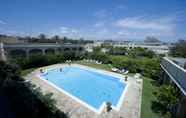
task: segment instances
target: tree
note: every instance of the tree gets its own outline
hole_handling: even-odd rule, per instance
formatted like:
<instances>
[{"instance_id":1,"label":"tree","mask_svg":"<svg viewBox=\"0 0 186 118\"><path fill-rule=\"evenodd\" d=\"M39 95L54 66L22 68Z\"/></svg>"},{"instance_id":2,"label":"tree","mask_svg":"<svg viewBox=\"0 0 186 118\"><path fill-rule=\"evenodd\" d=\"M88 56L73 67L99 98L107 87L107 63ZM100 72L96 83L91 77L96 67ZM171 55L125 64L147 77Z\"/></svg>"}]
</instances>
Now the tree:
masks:
<instances>
[{"instance_id":1,"label":"tree","mask_svg":"<svg viewBox=\"0 0 186 118\"><path fill-rule=\"evenodd\" d=\"M171 114L171 109L178 103L179 99L179 95L175 88L171 85L163 85L157 90L158 91L154 93L157 99L157 103L156 101L153 105L155 105L151 107L157 110L155 111L161 113L161 115L164 115L168 113L169 111Z\"/></svg>"},{"instance_id":2,"label":"tree","mask_svg":"<svg viewBox=\"0 0 186 118\"><path fill-rule=\"evenodd\" d=\"M55 40L59 40L61 38L57 35L56 35L52 38Z\"/></svg>"},{"instance_id":3,"label":"tree","mask_svg":"<svg viewBox=\"0 0 186 118\"><path fill-rule=\"evenodd\" d=\"M41 34L37 37L39 37L39 39L44 40L46 39L46 35L45 34Z\"/></svg>"},{"instance_id":4,"label":"tree","mask_svg":"<svg viewBox=\"0 0 186 118\"><path fill-rule=\"evenodd\" d=\"M63 38L63 42L66 43L67 43L69 39L67 38L69 37L64 36Z\"/></svg>"},{"instance_id":5,"label":"tree","mask_svg":"<svg viewBox=\"0 0 186 118\"><path fill-rule=\"evenodd\" d=\"M12 113L14 113L16 117L14 118L67 118L67 115L62 112L56 108L54 99L51 99L52 94L51 93L45 94L42 93L40 89L35 87L35 86L28 82L25 82L20 76L20 72L18 67L14 65L4 62L0 61L0 97L3 96L9 104L7 107L9 106L11 109L11 111L7 111ZM1 114L0 115L0 117L3 117Z\"/></svg>"},{"instance_id":6,"label":"tree","mask_svg":"<svg viewBox=\"0 0 186 118\"><path fill-rule=\"evenodd\" d=\"M137 48L134 48L128 51L129 56L134 57L145 57L152 58L156 55L155 54L153 51L143 48L139 47L135 47Z\"/></svg>"},{"instance_id":7,"label":"tree","mask_svg":"<svg viewBox=\"0 0 186 118\"><path fill-rule=\"evenodd\" d=\"M159 59L147 58L144 57L140 59L136 58L129 57L117 56L112 56L110 60L111 60L113 66L115 66L115 67L123 69L124 68L128 70L132 73L136 73L136 72L140 73L146 77L148 77L153 79L157 79L160 77L158 77L160 69L160 63Z\"/></svg>"},{"instance_id":8,"label":"tree","mask_svg":"<svg viewBox=\"0 0 186 118\"><path fill-rule=\"evenodd\" d=\"M175 43L173 47L170 48L170 55L176 57L182 57L186 58L186 40L179 40L179 41Z\"/></svg>"},{"instance_id":9,"label":"tree","mask_svg":"<svg viewBox=\"0 0 186 118\"><path fill-rule=\"evenodd\" d=\"M90 53L88 53L84 56L87 56L85 58L97 60L107 64L108 63L110 62L110 58L109 55L106 54L102 52L98 51L94 51Z\"/></svg>"},{"instance_id":10,"label":"tree","mask_svg":"<svg viewBox=\"0 0 186 118\"><path fill-rule=\"evenodd\" d=\"M124 47L112 47L110 48L108 53L114 55L125 55L127 51L128 50Z\"/></svg>"},{"instance_id":11,"label":"tree","mask_svg":"<svg viewBox=\"0 0 186 118\"><path fill-rule=\"evenodd\" d=\"M66 60L68 56L66 53L64 57L62 54L48 54L44 55L33 55L28 58L20 57L22 58L17 58L14 60L11 61L19 65L21 68L22 69L34 68L48 65L53 64L60 63L65 61L65 58ZM70 58L72 60L76 57L74 56ZM69 53L67 54L71 54L73 53Z\"/></svg>"},{"instance_id":12,"label":"tree","mask_svg":"<svg viewBox=\"0 0 186 118\"><path fill-rule=\"evenodd\" d=\"M0 87L3 87L7 85L8 82L9 84L9 82L14 80L18 81L22 81L23 79L19 77L20 72L18 66L14 65L7 64L6 62L2 61L0 61L0 66L1 64L0 69Z\"/></svg>"},{"instance_id":13,"label":"tree","mask_svg":"<svg viewBox=\"0 0 186 118\"><path fill-rule=\"evenodd\" d=\"M98 46L97 47L93 47L93 52L96 53L101 52L101 50L102 48Z\"/></svg>"},{"instance_id":14,"label":"tree","mask_svg":"<svg viewBox=\"0 0 186 118\"><path fill-rule=\"evenodd\" d=\"M151 36L147 36L145 40L144 41L144 42L149 43L159 43L160 41L155 37Z\"/></svg>"}]
</instances>

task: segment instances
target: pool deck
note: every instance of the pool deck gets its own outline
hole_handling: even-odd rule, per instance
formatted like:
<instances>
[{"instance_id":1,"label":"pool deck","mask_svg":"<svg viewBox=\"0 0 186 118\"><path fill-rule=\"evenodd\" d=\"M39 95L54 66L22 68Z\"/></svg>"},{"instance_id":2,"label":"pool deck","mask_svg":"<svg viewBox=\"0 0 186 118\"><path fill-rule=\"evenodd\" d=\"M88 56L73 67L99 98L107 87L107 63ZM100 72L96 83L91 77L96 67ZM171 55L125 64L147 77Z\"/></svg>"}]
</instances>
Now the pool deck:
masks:
<instances>
[{"instance_id":1,"label":"pool deck","mask_svg":"<svg viewBox=\"0 0 186 118\"><path fill-rule=\"evenodd\" d=\"M38 72L39 74L39 69L38 69L29 74L25 77L27 79L37 86L38 87L40 87L43 93L53 93L53 99L57 100L56 101L56 106L62 111L66 113L67 113L70 118L140 118L141 106L142 86L142 79L141 79L137 81L134 77L128 76L128 81L126 82L128 86L124 98L123 102L119 111L115 111L114 109L109 112L106 112L105 107L104 110L99 114L91 110L73 99L60 91L52 86L41 79L37 77ZM103 70L97 69L96 70L96 71L101 72L106 74L111 75L122 77L124 78L124 75L119 74ZM63 64L58 64L54 65L41 68L43 69L50 69L62 67L66 66L70 66L69 65ZM71 64L74 66L78 66L84 68L93 69L95 70L95 69L90 67L84 66L77 64Z\"/></svg>"}]
</instances>

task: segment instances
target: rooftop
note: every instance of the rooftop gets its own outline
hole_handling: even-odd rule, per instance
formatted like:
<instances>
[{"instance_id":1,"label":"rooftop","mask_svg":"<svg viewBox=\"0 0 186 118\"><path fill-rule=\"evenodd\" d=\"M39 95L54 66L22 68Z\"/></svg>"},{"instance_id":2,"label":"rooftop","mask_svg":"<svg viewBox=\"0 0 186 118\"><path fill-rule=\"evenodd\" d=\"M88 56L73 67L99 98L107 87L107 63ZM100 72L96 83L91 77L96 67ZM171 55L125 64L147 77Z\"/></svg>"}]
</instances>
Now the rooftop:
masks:
<instances>
[{"instance_id":1,"label":"rooftop","mask_svg":"<svg viewBox=\"0 0 186 118\"><path fill-rule=\"evenodd\" d=\"M164 57L161 62L161 66L173 81L183 93L186 97L186 69L183 68L183 66L186 60L185 58L176 58Z\"/></svg>"},{"instance_id":2,"label":"rooftop","mask_svg":"<svg viewBox=\"0 0 186 118\"><path fill-rule=\"evenodd\" d=\"M174 63L178 65L184 69L186 69L186 58L170 58Z\"/></svg>"}]
</instances>

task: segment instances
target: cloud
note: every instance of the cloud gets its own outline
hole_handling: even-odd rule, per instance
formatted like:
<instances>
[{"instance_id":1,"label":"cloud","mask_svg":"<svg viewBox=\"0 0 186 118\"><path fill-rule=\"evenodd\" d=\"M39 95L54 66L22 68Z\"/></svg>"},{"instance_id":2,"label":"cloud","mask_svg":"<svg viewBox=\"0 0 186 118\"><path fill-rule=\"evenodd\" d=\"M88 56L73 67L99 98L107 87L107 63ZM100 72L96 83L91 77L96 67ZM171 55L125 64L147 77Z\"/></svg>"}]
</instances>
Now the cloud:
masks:
<instances>
[{"instance_id":1,"label":"cloud","mask_svg":"<svg viewBox=\"0 0 186 118\"><path fill-rule=\"evenodd\" d=\"M170 38L175 36L176 34L176 28L174 18L169 16L170 17L157 17L151 16L145 17L137 16L135 17L128 17L121 19L115 19L111 20L106 18L102 19L98 19L95 23L84 27L81 27L81 29L79 29L72 27L68 27L64 26L56 28L52 33L53 35L57 34L62 36L66 36L74 38L80 38L80 37L96 39L111 39L115 40L120 39L138 39L142 40L143 39L147 36L154 36L163 40L164 39L170 39Z\"/></svg>"},{"instance_id":2,"label":"cloud","mask_svg":"<svg viewBox=\"0 0 186 118\"><path fill-rule=\"evenodd\" d=\"M102 35L104 35L110 32L109 31L107 28L104 28L99 30L98 29L97 34Z\"/></svg>"},{"instance_id":3,"label":"cloud","mask_svg":"<svg viewBox=\"0 0 186 118\"><path fill-rule=\"evenodd\" d=\"M105 22L101 21L100 22L96 22L94 25L94 27L104 27L105 26Z\"/></svg>"},{"instance_id":4,"label":"cloud","mask_svg":"<svg viewBox=\"0 0 186 118\"><path fill-rule=\"evenodd\" d=\"M60 33L65 34L77 34L78 32L78 30L72 28L66 27L60 27Z\"/></svg>"},{"instance_id":5,"label":"cloud","mask_svg":"<svg viewBox=\"0 0 186 118\"><path fill-rule=\"evenodd\" d=\"M60 27L60 33L61 33L65 34L69 32L67 27Z\"/></svg>"},{"instance_id":6,"label":"cloud","mask_svg":"<svg viewBox=\"0 0 186 118\"><path fill-rule=\"evenodd\" d=\"M120 36L128 36L132 35L132 33L128 31L122 30L123 31L118 31L116 34Z\"/></svg>"},{"instance_id":7,"label":"cloud","mask_svg":"<svg viewBox=\"0 0 186 118\"><path fill-rule=\"evenodd\" d=\"M173 28L172 19L170 18L162 18L149 20L141 17L130 17L122 19L121 19L115 22L115 26L117 26L123 28L141 29L145 29L158 30L171 30ZM147 16L146 18L148 18Z\"/></svg>"},{"instance_id":8,"label":"cloud","mask_svg":"<svg viewBox=\"0 0 186 118\"><path fill-rule=\"evenodd\" d=\"M7 23L2 20L0 20L0 24L4 24L3 25Z\"/></svg>"},{"instance_id":9,"label":"cloud","mask_svg":"<svg viewBox=\"0 0 186 118\"><path fill-rule=\"evenodd\" d=\"M117 8L115 9L120 10L127 9L127 6L123 5L119 5L115 7Z\"/></svg>"},{"instance_id":10,"label":"cloud","mask_svg":"<svg viewBox=\"0 0 186 118\"><path fill-rule=\"evenodd\" d=\"M145 17L140 16L136 17L129 17L121 19L116 20L112 23L113 27L114 27L117 29L117 33L116 34L120 37L130 38L137 39L143 39L147 36L154 36L161 39L162 40L166 40L172 38L176 36L176 26L177 28L175 21L175 17L168 16L164 17L157 17L151 16Z\"/></svg>"},{"instance_id":11,"label":"cloud","mask_svg":"<svg viewBox=\"0 0 186 118\"><path fill-rule=\"evenodd\" d=\"M49 36L59 35L60 36L66 36L72 38L80 38L81 37L80 32L81 31L75 28L63 26L56 28L52 30L48 31Z\"/></svg>"},{"instance_id":12,"label":"cloud","mask_svg":"<svg viewBox=\"0 0 186 118\"><path fill-rule=\"evenodd\" d=\"M112 13L107 10L103 9L104 10L99 10L94 13L93 15L98 18L105 18L111 15Z\"/></svg>"},{"instance_id":13,"label":"cloud","mask_svg":"<svg viewBox=\"0 0 186 118\"><path fill-rule=\"evenodd\" d=\"M13 35L20 36L24 36L28 35L28 33L21 31L19 31L11 29L0 29L0 33L2 34Z\"/></svg>"}]
</instances>

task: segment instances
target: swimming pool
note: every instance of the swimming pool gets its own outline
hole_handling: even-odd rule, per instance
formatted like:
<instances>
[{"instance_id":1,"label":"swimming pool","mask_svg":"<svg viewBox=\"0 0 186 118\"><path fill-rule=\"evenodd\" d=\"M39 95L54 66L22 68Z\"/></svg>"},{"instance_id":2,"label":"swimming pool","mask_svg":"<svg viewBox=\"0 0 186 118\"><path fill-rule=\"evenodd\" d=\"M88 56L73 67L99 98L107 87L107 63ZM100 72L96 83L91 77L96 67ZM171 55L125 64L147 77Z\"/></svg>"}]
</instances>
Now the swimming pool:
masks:
<instances>
[{"instance_id":1,"label":"swimming pool","mask_svg":"<svg viewBox=\"0 0 186 118\"><path fill-rule=\"evenodd\" d=\"M102 73L94 71L90 69L86 69L72 66L62 67L62 71L61 72L59 68L51 69L53 70L48 70L46 74L40 74L41 79L42 79L46 81L53 86L82 104L98 113L100 113L102 110L105 104L105 102L109 102L111 103L113 108L117 110L119 109L123 100L126 87L126 84L119 79L119 78Z\"/></svg>"}]
</instances>

